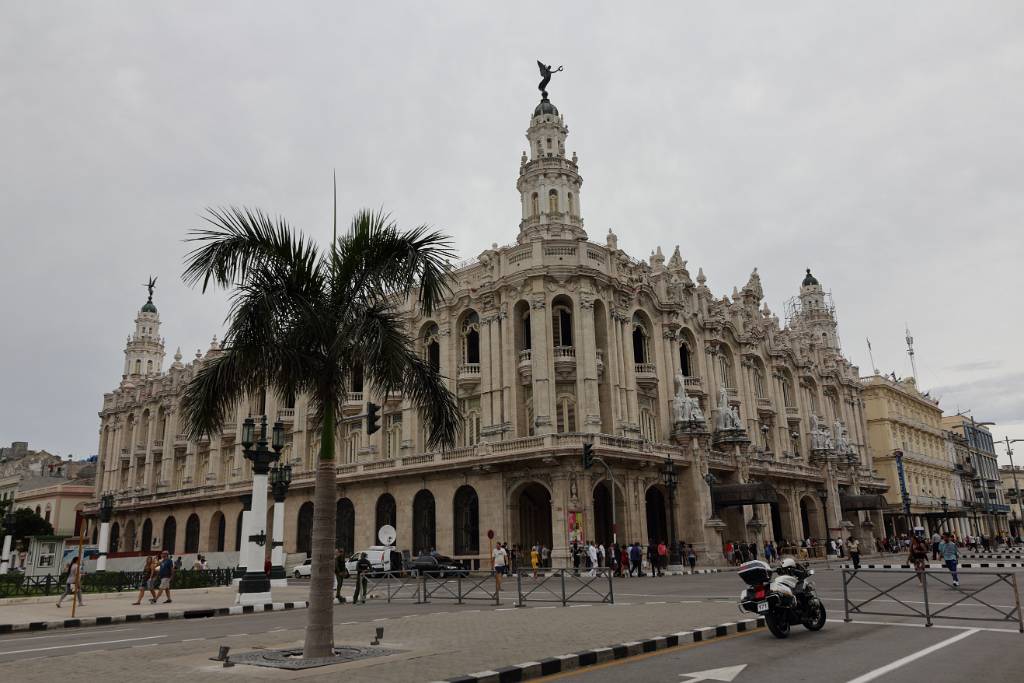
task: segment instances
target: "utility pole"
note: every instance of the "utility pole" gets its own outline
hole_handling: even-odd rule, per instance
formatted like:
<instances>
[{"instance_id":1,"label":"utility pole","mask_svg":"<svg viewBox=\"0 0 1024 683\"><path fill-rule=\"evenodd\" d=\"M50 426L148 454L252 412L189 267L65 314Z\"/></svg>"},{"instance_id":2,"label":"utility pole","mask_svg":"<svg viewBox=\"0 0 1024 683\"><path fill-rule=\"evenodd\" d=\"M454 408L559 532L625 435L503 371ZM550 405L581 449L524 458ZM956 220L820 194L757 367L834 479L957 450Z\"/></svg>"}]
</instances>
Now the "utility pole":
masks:
<instances>
[{"instance_id":1,"label":"utility pole","mask_svg":"<svg viewBox=\"0 0 1024 683\"><path fill-rule=\"evenodd\" d=\"M913 338L907 325L905 339L907 344L908 352L912 368L912 375L916 382L918 378L917 375L916 365L913 346Z\"/></svg>"},{"instance_id":2,"label":"utility pole","mask_svg":"<svg viewBox=\"0 0 1024 683\"><path fill-rule=\"evenodd\" d=\"M1014 500L1016 507L1012 508L1014 521L1014 526L1017 527L1016 532L1019 536L1020 533L1019 522L1017 515L1017 509L1022 507L1022 503L1020 497L1020 490L1016 474L1016 469L1013 462L1011 444L1017 442L1024 441L1024 439L1015 439L1011 440L1008 435L1004 435L1005 444L1010 463L1012 477L1014 485Z\"/></svg>"}]
</instances>

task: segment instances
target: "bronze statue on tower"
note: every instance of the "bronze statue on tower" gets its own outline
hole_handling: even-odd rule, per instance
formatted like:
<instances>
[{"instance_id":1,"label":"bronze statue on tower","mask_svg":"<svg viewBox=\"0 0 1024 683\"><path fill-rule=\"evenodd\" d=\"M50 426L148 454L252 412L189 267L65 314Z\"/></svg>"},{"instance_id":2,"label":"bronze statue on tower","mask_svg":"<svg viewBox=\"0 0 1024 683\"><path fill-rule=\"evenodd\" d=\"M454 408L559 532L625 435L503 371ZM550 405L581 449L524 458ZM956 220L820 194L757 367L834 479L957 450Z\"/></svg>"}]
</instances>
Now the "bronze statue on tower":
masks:
<instances>
[{"instance_id":1,"label":"bronze statue on tower","mask_svg":"<svg viewBox=\"0 0 1024 683\"><path fill-rule=\"evenodd\" d=\"M562 71L564 67L560 65L557 69L552 70L552 66L543 64L539 59L537 62L542 79L538 86L538 87L542 94L542 99L547 99L548 95L546 88L551 79L553 74Z\"/></svg>"}]
</instances>

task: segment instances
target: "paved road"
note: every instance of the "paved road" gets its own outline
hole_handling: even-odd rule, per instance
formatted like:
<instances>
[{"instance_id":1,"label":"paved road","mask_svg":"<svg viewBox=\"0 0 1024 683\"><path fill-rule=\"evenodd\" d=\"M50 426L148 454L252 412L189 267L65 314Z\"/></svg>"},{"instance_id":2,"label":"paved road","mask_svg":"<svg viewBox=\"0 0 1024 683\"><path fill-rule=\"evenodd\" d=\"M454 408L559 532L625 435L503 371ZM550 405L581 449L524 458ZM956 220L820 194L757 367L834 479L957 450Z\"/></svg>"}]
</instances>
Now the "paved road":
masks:
<instances>
[{"instance_id":1,"label":"paved road","mask_svg":"<svg viewBox=\"0 0 1024 683\"><path fill-rule=\"evenodd\" d=\"M684 683L703 679L686 674L746 665L734 678L729 678L729 671L720 672L720 677L702 680L733 680L737 683L820 681L863 683L876 680L891 683L920 683L924 681L966 681L983 679L990 683L1019 683L1022 677L1019 658L1009 653L1019 652L1023 642L1021 634L980 630L965 627L881 626L874 624L831 622L820 632L795 631L787 640L778 640L764 629L655 653L543 679L549 681L560 679L590 683L633 681Z\"/></svg>"}]
</instances>

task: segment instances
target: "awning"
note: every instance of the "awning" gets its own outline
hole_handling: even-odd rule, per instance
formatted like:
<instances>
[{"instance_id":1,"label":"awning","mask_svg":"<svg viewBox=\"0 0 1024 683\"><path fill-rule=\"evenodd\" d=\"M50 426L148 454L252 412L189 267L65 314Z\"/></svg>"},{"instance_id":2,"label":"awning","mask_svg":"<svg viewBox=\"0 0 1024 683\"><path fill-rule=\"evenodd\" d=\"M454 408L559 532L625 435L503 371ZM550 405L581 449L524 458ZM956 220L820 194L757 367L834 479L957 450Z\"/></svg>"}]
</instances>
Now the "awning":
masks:
<instances>
[{"instance_id":1,"label":"awning","mask_svg":"<svg viewBox=\"0 0 1024 683\"><path fill-rule=\"evenodd\" d=\"M882 510L889 507L885 497L879 494L863 494L861 495L840 495L841 510L846 511L871 510Z\"/></svg>"},{"instance_id":2,"label":"awning","mask_svg":"<svg viewBox=\"0 0 1024 683\"><path fill-rule=\"evenodd\" d=\"M769 483L757 483L755 484L739 484L717 485L712 488L712 494L715 506L719 508L725 507L772 503L778 503L778 493Z\"/></svg>"}]
</instances>

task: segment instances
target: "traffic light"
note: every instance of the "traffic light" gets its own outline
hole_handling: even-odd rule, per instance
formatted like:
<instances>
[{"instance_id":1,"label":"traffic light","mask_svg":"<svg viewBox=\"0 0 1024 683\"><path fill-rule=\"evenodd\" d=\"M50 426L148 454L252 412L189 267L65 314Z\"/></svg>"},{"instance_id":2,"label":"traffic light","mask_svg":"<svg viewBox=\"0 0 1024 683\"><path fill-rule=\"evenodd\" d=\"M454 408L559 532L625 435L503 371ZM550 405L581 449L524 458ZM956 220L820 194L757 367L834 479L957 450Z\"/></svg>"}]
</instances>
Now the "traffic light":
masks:
<instances>
[{"instance_id":1,"label":"traffic light","mask_svg":"<svg viewBox=\"0 0 1024 683\"><path fill-rule=\"evenodd\" d=\"M583 469L588 469L592 467L594 463L593 445L589 443L583 443L582 461Z\"/></svg>"},{"instance_id":2,"label":"traffic light","mask_svg":"<svg viewBox=\"0 0 1024 683\"><path fill-rule=\"evenodd\" d=\"M371 402L367 402L366 425L366 432L368 435L373 434L380 429L379 420L380 422L379 410L380 412L380 406Z\"/></svg>"}]
</instances>

